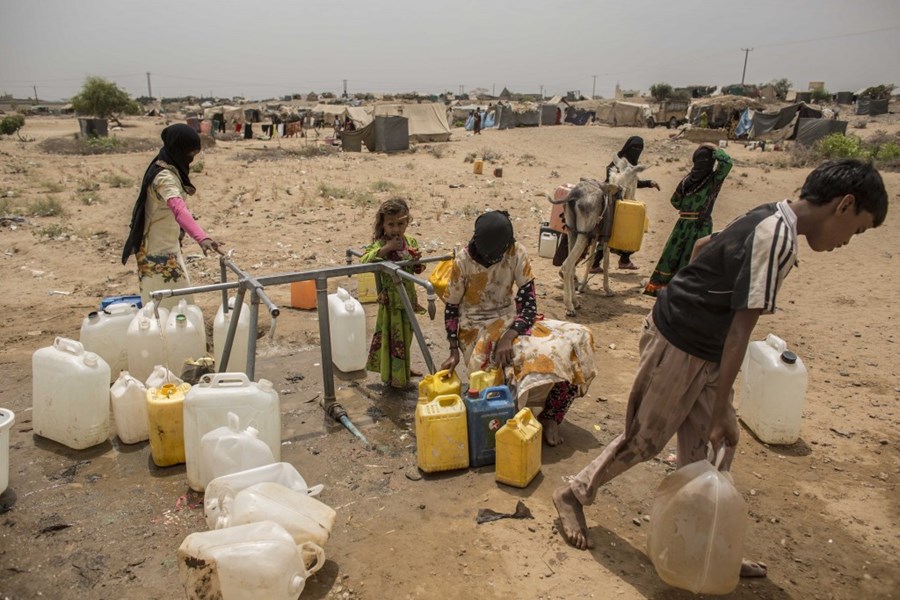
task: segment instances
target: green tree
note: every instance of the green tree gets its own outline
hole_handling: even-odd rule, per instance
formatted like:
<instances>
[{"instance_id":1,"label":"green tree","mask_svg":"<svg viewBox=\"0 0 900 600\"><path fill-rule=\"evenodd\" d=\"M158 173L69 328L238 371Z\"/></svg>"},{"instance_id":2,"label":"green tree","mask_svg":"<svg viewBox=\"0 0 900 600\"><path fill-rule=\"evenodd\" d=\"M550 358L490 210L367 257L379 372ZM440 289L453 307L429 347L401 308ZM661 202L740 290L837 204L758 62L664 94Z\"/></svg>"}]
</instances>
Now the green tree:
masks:
<instances>
[{"instance_id":1,"label":"green tree","mask_svg":"<svg viewBox=\"0 0 900 600\"><path fill-rule=\"evenodd\" d=\"M7 135L11 135L16 134L21 141L22 137L18 135L19 130L25 125L25 120L23 116L18 114L12 115L3 118L0 122L0 134Z\"/></svg>"},{"instance_id":2,"label":"green tree","mask_svg":"<svg viewBox=\"0 0 900 600\"><path fill-rule=\"evenodd\" d=\"M80 93L71 99L73 106L77 113L87 115L92 115L99 118L112 119L118 122L117 115L122 113L129 114L137 114L141 111L139 104L115 84L100 77L90 76L84 83Z\"/></svg>"},{"instance_id":3,"label":"green tree","mask_svg":"<svg viewBox=\"0 0 900 600\"><path fill-rule=\"evenodd\" d=\"M832 101L832 94L828 91L824 89L818 89L811 92L811 98L813 102L820 103L826 103Z\"/></svg>"},{"instance_id":4,"label":"green tree","mask_svg":"<svg viewBox=\"0 0 900 600\"><path fill-rule=\"evenodd\" d=\"M652 85L650 88L651 95L659 102L672 98L673 94L673 87L667 83L658 83Z\"/></svg>"},{"instance_id":5,"label":"green tree","mask_svg":"<svg viewBox=\"0 0 900 600\"><path fill-rule=\"evenodd\" d=\"M778 99L785 100L788 92L793 85L791 81L786 78L782 78L778 79L773 79L770 83L775 90Z\"/></svg>"}]
</instances>

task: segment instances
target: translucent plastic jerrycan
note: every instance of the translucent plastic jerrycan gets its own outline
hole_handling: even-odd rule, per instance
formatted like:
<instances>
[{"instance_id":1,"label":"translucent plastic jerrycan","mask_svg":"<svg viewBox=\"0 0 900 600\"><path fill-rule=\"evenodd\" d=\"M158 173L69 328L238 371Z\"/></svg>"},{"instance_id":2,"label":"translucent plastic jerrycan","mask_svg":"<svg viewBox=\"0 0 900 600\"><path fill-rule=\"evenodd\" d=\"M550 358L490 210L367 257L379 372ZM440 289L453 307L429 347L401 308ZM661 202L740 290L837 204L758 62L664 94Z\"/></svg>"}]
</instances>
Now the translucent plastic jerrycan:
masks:
<instances>
[{"instance_id":1,"label":"translucent plastic jerrycan","mask_svg":"<svg viewBox=\"0 0 900 600\"><path fill-rule=\"evenodd\" d=\"M86 351L93 352L105 360L110 368L111 383L117 378L120 372L128 368L127 339L128 328L138 310L134 305L125 303L113 303L101 311L91 312L82 322L80 333L80 340Z\"/></svg>"},{"instance_id":2,"label":"translucent plastic jerrycan","mask_svg":"<svg viewBox=\"0 0 900 600\"><path fill-rule=\"evenodd\" d=\"M110 400L117 433L120 440L127 445L149 440L147 398L147 389L144 384L132 376L126 371L122 371L117 379L110 388Z\"/></svg>"},{"instance_id":3,"label":"translucent plastic jerrycan","mask_svg":"<svg viewBox=\"0 0 900 600\"><path fill-rule=\"evenodd\" d=\"M657 489L651 511L650 532L648 538L648 553L660 578L670 585L696 593L721 595L730 593L738 586L747 518L746 504L732 482L730 473L718 471L724 454L724 448L719 451L715 465L708 460L701 460L683 467L666 477Z\"/></svg>"},{"instance_id":4,"label":"translucent plastic jerrycan","mask_svg":"<svg viewBox=\"0 0 900 600\"><path fill-rule=\"evenodd\" d=\"M130 374L141 381L145 381L156 365L167 363L166 356L166 347L164 335L164 325L168 316L168 311L163 308L158 308L159 320L155 317L153 301L137 312L129 325L126 336L126 342L128 354L128 370Z\"/></svg>"},{"instance_id":5,"label":"translucent plastic jerrycan","mask_svg":"<svg viewBox=\"0 0 900 600\"><path fill-rule=\"evenodd\" d=\"M313 280L300 281L292 282L290 287L291 295L291 307L306 310L311 310L317 308L317 301L316 282Z\"/></svg>"},{"instance_id":6,"label":"translucent plastic jerrycan","mask_svg":"<svg viewBox=\"0 0 900 600\"><path fill-rule=\"evenodd\" d=\"M307 542L312 542L323 547L328 539L336 518L336 512L330 507L307 494L294 491L276 483L265 482L253 485L237 493L231 501L226 498L220 498L221 513L216 525L218 529L267 520L273 521L284 527L298 545Z\"/></svg>"},{"instance_id":7,"label":"translucent plastic jerrycan","mask_svg":"<svg viewBox=\"0 0 900 600\"><path fill-rule=\"evenodd\" d=\"M362 303L373 303L377 301L378 297L378 292L376 280L376 274L372 272L362 273L355 276L357 283L357 298Z\"/></svg>"},{"instance_id":8,"label":"translucent plastic jerrycan","mask_svg":"<svg viewBox=\"0 0 900 600\"><path fill-rule=\"evenodd\" d=\"M252 426L257 430L259 439L270 448L275 463L281 460L281 417L279 397L271 382L261 378L258 383L250 381L244 372L234 373L220 373L204 375L198 384L191 388L185 399L184 408L184 440L186 456L186 469L188 484L197 491L203 491L200 469L200 442L203 436L212 430L229 425L228 412L236 414L244 425Z\"/></svg>"},{"instance_id":9,"label":"translucent plastic jerrycan","mask_svg":"<svg viewBox=\"0 0 900 600\"><path fill-rule=\"evenodd\" d=\"M423 398L427 401L431 401L438 396L447 395L460 395L461 391L461 382L455 371L442 370L432 374L426 374L419 383L419 391L418 395L421 403Z\"/></svg>"},{"instance_id":10,"label":"translucent plastic jerrycan","mask_svg":"<svg viewBox=\"0 0 900 600\"><path fill-rule=\"evenodd\" d=\"M205 323L202 310L199 306L189 303L186 299L181 298L176 306L169 311L169 315L166 322L166 326L174 322L175 318L178 314L184 314L189 322L198 330L203 332L205 342L206 334Z\"/></svg>"},{"instance_id":11,"label":"translucent plastic jerrycan","mask_svg":"<svg viewBox=\"0 0 900 600\"><path fill-rule=\"evenodd\" d=\"M34 433L77 450L83 449L105 442L110 434L109 365L94 352L85 352L81 342L57 336L52 346L35 351L32 358L33 391L32 398L33 404L32 425Z\"/></svg>"},{"instance_id":12,"label":"translucent plastic jerrycan","mask_svg":"<svg viewBox=\"0 0 900 600\"><path fill-rule=\"evenodd\" d=\"M0 494L4 493L8 486L9 480L9 431L15 421L15 414L11 410L0 408Z\"/></svg>"},{"instance_id":13,"label":"translucent plastic jerrycan","mask_svg":"<svg viewBox=\"0 0 900 600\"><path fill-rule=\"evenodd\" d=\"M208 432L200 439L200 480L195 485L203 490L212 479L248 469L274 463L275 461L271 451L267 445L257 437L258 431L251 427L242 427L238 415L228 412L228 425Z\"/></svg>"},{"instance_id":14,"label":"translucent plastic jerrycan","mask_svg":"<svg viewBox=\"0 0 900 600\"><path fill-rule=\"evenodd\" d=\"M165 334L168 351L167 355L169 368L177 374L181 374L186 360L191 359L195 360L206 356L206 338L205 331L197 328L194 322L190 320L187 314L174 312L169 314Z\"/></svg>"},{"instance_id":15,"label":"translucent plastic jerrycan","mask_svg":"<svg viewBox=\"0 0 900 600\"><path fill-rule=\"evenodd\" d=\"M177 552L179 575L189 600L209 600L215 598L223 600L297 600L305 586L306 580L325 564L325 554L321 547L311 543L297 546L289 533L271 520L226 529L193 533L186 537ZM305 554L315 555L315 562L308 569L303 560Z\"/></svg>"},{"instance_id":16,"label":"translucent plastic jerrycan","mask_svg":"<svg viewBox=\"0 0 900 600\"><path fill-rule=\"evenodd\" d=\"M153 461L157 466L162 467L185 463L184 429L183 406L185 397L191 386L185 382L178 385L166 384L158 388L150 388L147 393L147 399L149 434L149 444Z\"/></svg>"},{"instance_id":17,"label":"translucent plastic jerrycan","mask_svg":"<svg viewBox=\"0 0 900 600\"><path fill-rule=\"evenodd\" d=\"M328 304L332 358L334 365L343 372L350 372L364 369L367 361L368 353L365 322L365 315L361 303L350 295L345 289L339 287L335 294L328 294Z\"/></svg>"},{"instance_id":18,"label":"translucent plastic jerrycan","mask_svg":"<svg viewBox=\"0 0 900 600\"><path fill-rule=\"evenodd\" d=\"M628 252L636 252L640 250L644 231L646 208L643 202L627 199L616 201L609 247Z\"/></svg>"},{"instance_id":19,"label":"translucent plastic jerrycan","mask_svg":"<svg viewBox=\"0 0 900 600\"><path fill-rule=\"evenodd\" d=\"M214 319L213 336L213 343L216 368L221 372L245 372L246 370L249 342L249 307L244 303L237 321L237 325L227 366L222 363L222 357L230 323L234 314L235 298L233 297L228 300L229 309L226 314L221 304Z\"/></svg>"},{"instance_id":20,"label":"translucent plastic jerrycan","mask_svg":"<svg viewBox=\"0 0 900 600\"><path fill-rule=\"evenodd\" d=\"M179 385L185 382L181 379L163 365L156 365L144 383L146 388L158 388L168 383L175 385Z\"/></svg>"},{"instance_id":21,"label":"translucent plastic jerrycan","mask_svg":"<svg viewBox=\"0 0 900 600\"><path fill-rule=\"evenodd\" d=\"M419 469L425 472L433 472L465 468L469 467L469 454L466 415L466 407L458 394L440 395L429 401L426 397L421 397L417 405L415 422L417 447L417 462Z\"/></svg>"},{"instance_id":22,"label":"translucent plastic jerrycan","mask_svg":"<svg viewBox=\"0 0 900 600\"><path fill-rule=\"evenodd\" d=\"M749 344L742 381L738 412L741 419L762 442L772 444L793 444L799 439L803 405L808 382L807 372L802 360L795 354L787 349L787 344L779 337L769 334L764 341L754 341Z\"/></svg>"},{"instance_id":23,"label":"translucent plastic jerrycan","mask_svg":"<svg viewBox=\"0 0 900 600\"><path fill-rule=\"evenodd\" d=\"M496 434L499 429L516 415L516 401L508 386L504 385L478 388L472 385L472 379L470 375L470 386L464 401L466 408L470 466L477 467L495 463Z\"/></svg>"},{"instance_id":24,"label":"translucent plastic jerrycan","mask_svg":"<svg viewBox=\"0 0 900 600\"><path fill-rule=\"evenodd\" d=\"M290 490L311 496L317 496L325 486L321 484L309 488L304 479L292 464L284 462L278 462L221 476L211 480L205 489L204 502L204 513L208 527L214 530L220 514L220 504L230 504L239 492L255 484L267 482L279 484Z\"/></svg>"},{"instance_id":25,"label":"translucent plastic jerrycan","mask_svg":"<svg viewBox=\"0 0 900 600\"><path fill-rule=\"evenodd\" d=\"M496 433L496 455L495 480L506 485L523 488L527 486L541 470L542 462L542 426L528 407L522 409Z\"/></svg>"}]
</instances>

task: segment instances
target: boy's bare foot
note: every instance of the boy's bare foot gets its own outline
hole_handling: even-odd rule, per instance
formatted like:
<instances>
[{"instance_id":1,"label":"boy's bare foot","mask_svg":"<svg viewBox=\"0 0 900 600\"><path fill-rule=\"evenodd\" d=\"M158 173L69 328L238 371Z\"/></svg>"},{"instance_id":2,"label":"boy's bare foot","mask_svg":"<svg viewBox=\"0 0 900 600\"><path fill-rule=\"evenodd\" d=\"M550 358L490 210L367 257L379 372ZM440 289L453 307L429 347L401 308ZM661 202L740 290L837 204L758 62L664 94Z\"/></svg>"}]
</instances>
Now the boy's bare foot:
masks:
<instances>
[{"instance_id":1,"label":"boy's bare foot","mask_svg":"<svg viewBox=\"0 0 900 600\"><path fill-rule=\"evenodd\" d=\"M543 434L543 438L547 445L552 447L558 445L563 442L563 439L559 432L559 424L553 419L539 419L542 425Z\"/></svg>"},{"instance_id":2,"label":"boy's bare foot","mask_svg":"<svg viewBox=\"0 0 900 600\"><path fill-rule=\"evenodd\" d=\"M555 489L552 498L558 512L561 528L561 533L565 540L573 546L581 550L593 548L595 544L588 538L587 527L582 505L568 485Z\"/></svg>"},{"instance_id":3,"label":"boy's bare foot","mask_svg":"<svg viewBox=\"0 0 900 600\"><path fill-rule=\"evenodd\" d=\"M753 561L743 558L740 573L740 577L766 577L767 573L767 566L765 563L757 561Z\"/></svg>"}]
</instances>

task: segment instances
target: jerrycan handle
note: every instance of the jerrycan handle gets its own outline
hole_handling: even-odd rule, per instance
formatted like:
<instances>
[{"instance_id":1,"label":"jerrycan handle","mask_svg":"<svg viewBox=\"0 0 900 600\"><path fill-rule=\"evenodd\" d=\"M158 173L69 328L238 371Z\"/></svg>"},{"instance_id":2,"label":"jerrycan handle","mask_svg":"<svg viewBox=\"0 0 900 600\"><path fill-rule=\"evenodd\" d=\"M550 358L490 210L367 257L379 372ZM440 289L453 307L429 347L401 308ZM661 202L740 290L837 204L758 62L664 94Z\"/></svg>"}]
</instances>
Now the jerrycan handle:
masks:
<instances>
[{"instance_id":1,"label":"jerrycan handle","mask_svg":"<svg viewBox=\"0 0 900 600\"><path fill-rule=\"evenodd\" d=\"M775 349L779 354L787 350L787 345L785 341L781 338L771 333L766 336L765 340L766 344Z\"/></svg>"},{"instance_id":2,"label":"jerrycan handle","mask_svg":"<svg viewBox=\"0 0 900 600\"><path fill-rule=\"evenodd\" d=\"M447 394L448 395L443 395L436 398L440 406L444 407L455 406L458 402L458 396Z\"/></svg>"},{"instance_id":3,"label":"jerrycan handle","mask_svg":"<svg viewBox=\"0 0 900 600\"><path fill-rule=\"evenodd\" d=\"M307 577L311 576L320 570L324 566L326 558L324 551L320 546L310 541L306 541L298 547L302 556L304 550L312 550L316 556L316 561L313 565L307 572Z\"/></svg>"},{"instance_id":4,"label":"jerrycan handle","mask_svg":"<svg viewBox=\"0 0 900 600\"><path fill-rule=\"evenodd\" d=\"M235 432L239 432L241 430L240 425L240 419L238 415L232 412L228 412L227 416L229 429Z\"/></svg>"},{"instance_id":5,"label":"jerrycan handle","mask_svg":"<svg viewBox=\"0 0 900 600\"><path fill-rule=\"evenodd\" d=\"M136 312L136 309L134 305L129 303L123 302L118 302L107 306L103 311L104 312L109 315L128 314Z\"/></svg>"},{"instance_id":6,"label":"jerrycan handle","mask_svg":"<svg viewBox=\"0 0 900 600\"><path fill-rule=\"evenodd\" d=\"M84 353L84 346L78 341L59 336L54 339L54 348L62 352L66 352L75 355L80 355Z\"/></svg>"},{"instance_id":7,"label":"jerrycan handle","mask_svg":"<svg viewBox=\"0 0 900 600\"><path fill-rule=\"evenodd\" d=\"M251 384L246 374L241 372L235 372L233 373L217 373L204 375L201 381L208 384L211 387L245 387Z\"/></svg>"}]
</instances>

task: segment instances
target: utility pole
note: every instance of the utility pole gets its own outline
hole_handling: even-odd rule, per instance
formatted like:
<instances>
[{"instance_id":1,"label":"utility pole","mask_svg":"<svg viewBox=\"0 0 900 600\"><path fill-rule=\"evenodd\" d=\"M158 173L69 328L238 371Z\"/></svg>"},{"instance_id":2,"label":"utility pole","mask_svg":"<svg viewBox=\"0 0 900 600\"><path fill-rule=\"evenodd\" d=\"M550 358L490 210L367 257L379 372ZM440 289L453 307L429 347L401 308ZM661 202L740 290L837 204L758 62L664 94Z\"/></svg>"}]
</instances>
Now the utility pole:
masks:
<instances>
[{"instance_id":1,"label":"utility pole","mask_svg":"<svg viewBox=\"0 0 900 600\"><path fill-rule=\"evenodd\" d=\"M147 77L148 93L148 97L152 100L153 96L152 95L151 80L151 76L150 72L145 73Z\"/></svg>"},{"instance_id":2,"label":"utility pole","mask_svg":"<svg viewBox=\"0 0 900 600\"><path fill-rule=\"evenodd\" d=\"M753 48L741 48L741 50L745 52L745 57L743 71L742 75L741 86L745 85L744 84L746 71L747 62L749 51L753 51Z\"/></svg>"},{"instance_id":3,"label":"utility pole","mask_svg":"<svg viewBox=\"0 0 900 600\"><path fill-rule=\"evenodd\" d=\"M543 91L544 87L542 83L540 86L540 95L542 100L544 99L544 95Z\"/></svg>"},{"instance_id":4,"label":"utility pole","mask_svg":"<svg viewBox=\"0 0 900 600\"><path fill-rule=\"evenodd\" d=\"M346 98L348 97L347 90L347 79L343 79L343 97Z\"/></svg>"},{"instance_id":5,"label":"utility pole","mask_svg":"<svg viewBox=\"0 0 900 600\"><path fill-rule=\"evenodd\" d=\"M492 84L492 96L496 97L495 90L495 84Z\"/></svg>"},{"instance_id":6,"label":"utility pole","mask_svg":"<svg viewBox=\"0 0 900 600\"><path fill-rule=\"evenodd\" d=\"M464 91L464 85L460 84L459 87L459 94L460 96L463 95Z\"/></svg>"},{"instance_id":7,"label":"utility pole","mask_svg":"<svg viewBox=\"0 0 900 600\"><path fill-rule=\"evenodd\" d=\"M34 90L35 104L39 104L38 95L36 89L36 85L34 86L33 87Z\"/></svg>"},{"instance_id":8,"label":"utility pole","mask_svg":"<svg viewBox=\"0 0 900 600\"><path fill-rule=\"evenodd\" d=\"M592 94L591 99L594 99L596 96L596 81L597 75L593 75L593 81Z\"/></svg>"}]
</instances>

